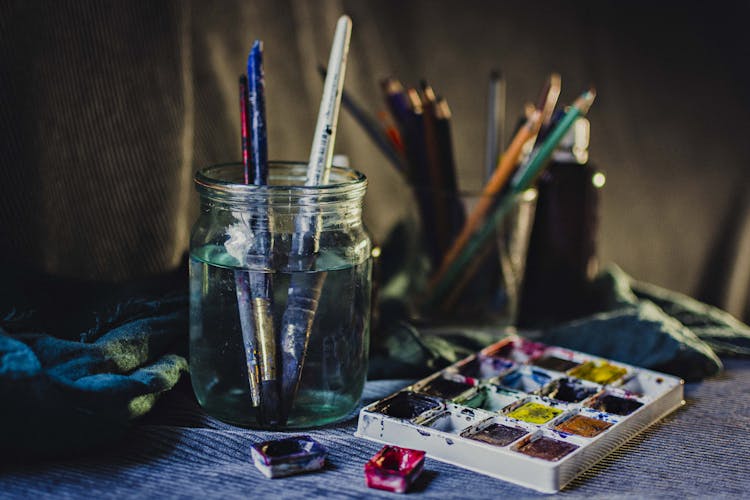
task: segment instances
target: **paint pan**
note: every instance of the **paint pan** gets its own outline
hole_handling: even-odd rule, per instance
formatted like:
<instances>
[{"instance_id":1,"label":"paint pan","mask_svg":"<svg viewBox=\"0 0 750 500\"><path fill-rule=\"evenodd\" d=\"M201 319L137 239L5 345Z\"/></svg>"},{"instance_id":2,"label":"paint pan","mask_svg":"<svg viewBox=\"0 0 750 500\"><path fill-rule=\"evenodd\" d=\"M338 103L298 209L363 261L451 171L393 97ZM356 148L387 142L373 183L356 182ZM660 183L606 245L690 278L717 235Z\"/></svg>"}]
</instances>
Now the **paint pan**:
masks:
<instances>
[{"instance_id":1,"label":"paint pan","mask_svg":"<svg viewBox=\"0 0 750 500\"><path fill-rule=\"evenodd\" d=\"M655 398L673 389L675 383L673 379L651 372L645 372L641 371L632 376L623 383L619 388L635 396Z\"/></svg>"},{"instance_id":2,"label":"paint pan","mask_svg":"<svg viewBox=\"0 0 750 500\"><path fill-rule=\"evenodd\" d=\"M508 359L484 356L480 354L471 358L468 362L457 365L457 373L464 377L478 381L487 380L498 376L517 366L514 362Z\"/></svg>"},{"instance_id":3,"label":"paint pan","mask_svg":"<svg viewBox=\"0 0 750 500\"><path fill-rule=\"evenodd\" d=\"M425 452L421 451L393 446L385 446L364 465L366 485L371 488L398 493L404 493L416 481L423 469L425 458Z\"/></svg>"},{"instance_id":4,"label":"paint pan","mask_svg":"<svg viewBox=\"0 0 750 500\"><path fill-rule=\"evenodd\" d=\"M577 445L542 435L535 435L523 440L523 441L514 447L514 451L524 454L528 456L548 461L559 461L567 455L578 449Z\"/></svg>"},{"instance_id":5,"label":"paint pan","mask_svg":"<svg viewBox=\"0 0 750 500\"><path fill-rule=\"evenodd\" d=\"M449 378L443 375L440 375L431 379L424 384L415 387L415 391L422 394L439 398L446 400L452 400L474 389L474 385L458 379Z\"/></svg>"},{"instance_id":6,"label":"paint pan","mask_svg":"<svg viewBox=\"0 0 750 500\"><path fill-rule=\"evenodd\" d=\"M361 410L356 435L370 440L425 452L432 458L520 485L549 493L558 491L577 476L637 434L683 404L683 383L674 377L556 346L546 346L510 337L464 359L392 395ZM482 359L505 360L487 371ZM552 357L580 364L563 373L567 366Z\"/></svg>"},{"instance_id":7,"label":"paint pan","mask_svg":"<svg viewBox=\"0 0 750 500\"><path fill-rule=\"evenodd\" d=\"M503 340L486 348L481 351L481 355L492 357L507 359L520 364L528 362L542 356L548 347L545 344L534 342L516 337Z\"/></svg>"},{"instance_id":8,"label":"paint pan","mask_svg":"<svg viewBox=\"0 0 750 500\"><path fill-rule=\"evenodd\" d=\"M251 445L251 454L255 465L267 478L276 478L319 470L324 466L327 449L307 435L303 435L259 443Z\"/></svg>"},{"instance_id":9,"label":"paint pan","mask_svg":"<svg viewBox=\"0 0 750 500\"><path fill-rule=\"evenodd\" d=\"M439 400L414 393L410 391L404 391L395 394L372 407L371 411L383 414L391 417L408 420L412 420L417 417L429 411L438 409L444 407L444 404Z\"/></svg>"},{"instance_id":10,"label":"paint pan","mask_svg":"<svg viewBox=\"0 0 750 500\"><path fill-rule=\"evenodd\" d=\"M502 447L506 446L528 434L527 430L521 427L515 426L509 423L493 422L480 429L469 429L462 434L463 437L495 446Z\"/></svg>"},{"instance_id":11,"label":"paint pan","mask_svg":"<svg viewBox=\"0 0 750 500\"><path fill-rule=\"evenodd\" d=\"M585 383L581 380L570 378L561 378L551 382L540 391L540 395L560 401L568 403L578 403L592 396L600 391L601 387Z\"/></svg>"},{"instance_id":12,"label":"paint pan","mask_svg":"<svg viewBox=\"0 0 750 500\"><path fill-rule=\"evenodd\" d=\"M520 421L538 425L542 425L552 420L563 413L562 409L547 405L533 400L529 400L513 407L508 408L506 414L508 418L512 418Z\"/></svg>"},{"instance_id":13,"label":"paint pan","mask_svg":"<svg viewBox=\"0 0 750 500\"><path fill-rule=\"evenodd\" d=\"M603 385L613 384L622 378L627 373L627 369L621 366L615 365L607 361L588 361L570 371L568 375L578 378L586 380Z\"/></svg>"},{"instance_id":14,"label":"paint pan","mask_svg":"<svg viewBox=\"0 0 750 500\"><path fill-rule=\"evenodd\" d=\"M488 386L481 389L484 394L484 398L481 404L477 408L492 412L499 412L510 405L515 403L525 395L519 392L507 390L496 386Z\"/></svg>"},{"instance_id":15,"label":"paint pan","mask_svg":"<svg viewBox=\"0 0 750 500\"><path fill-rule=\"evenodd\" d=\"M551 355L546 355L537 359L532 362L535 366L548 370L563 373L580 365L580 363L567 359Z\"/></svg>"},{"instance_id":16,"label":"paint pan","mask_svg":"<svg viewBox=\"0 0 750 500\"><path fill-rule=\"evenodd\" d=\"M552 378L550 374L542 370L527 366L517 369L500 378L499 385L507 389L519 391L527 393L534 393L550 382Z\"/></svg>"},{"instance_id":17,"label":"paint pan","mask_svg":"<svg viewBox=\"0 0 750 500\"><path fill-rule=\"evenodd\" d=\"M447 411L441 413L430 419L425 421L422 425L433 429L452 434L459 434L466 429L489 415L468 408L450 407Z\"/></svg>"},{"instance_id":18,"label":"paint pan","mask_svg":"<svg viewBox=\"0 0 750 500\"><path fill-rule=\"evenodd\" d=\"M613 423L588 416L579 413L574 415L555 426L554 430L568 434L572 434L588 438L592 438L597 436L612 427Z\"/></svg>"},{"instance_id":19,"label":"paint pan","mask_svg":"<svg viewBox=\"0 0 750 500\"><path fill-rule=\"evenodd\" d=\"M617 395L611 392L604 392L586 404L586 406L602 412L623 416L628 416L643 406L643 403L631 397Z\"/></svg>"}]
</instances>

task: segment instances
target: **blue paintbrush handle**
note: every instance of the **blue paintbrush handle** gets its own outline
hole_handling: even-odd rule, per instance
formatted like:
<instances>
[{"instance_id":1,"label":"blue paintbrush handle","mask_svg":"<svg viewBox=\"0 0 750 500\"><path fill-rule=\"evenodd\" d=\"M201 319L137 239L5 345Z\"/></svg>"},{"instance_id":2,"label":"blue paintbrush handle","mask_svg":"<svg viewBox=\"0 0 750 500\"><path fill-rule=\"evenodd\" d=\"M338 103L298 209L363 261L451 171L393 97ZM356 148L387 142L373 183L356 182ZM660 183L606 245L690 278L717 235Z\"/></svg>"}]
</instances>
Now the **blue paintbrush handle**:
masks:
<instances>
[{"instance_id":1,"label":"blue paintbrush handle","mask_svg":"<svg viewBox=\"0 0 750 500\"><path fill-rule=\"evenodd\" d=\"M253 183L257 185L266 185L268 181L268 167L267 140L263 62L263 47L261 41L256 40L253 45L248 60L249 105L251 120L251 140Z\"/></svg>"}]
</instances>

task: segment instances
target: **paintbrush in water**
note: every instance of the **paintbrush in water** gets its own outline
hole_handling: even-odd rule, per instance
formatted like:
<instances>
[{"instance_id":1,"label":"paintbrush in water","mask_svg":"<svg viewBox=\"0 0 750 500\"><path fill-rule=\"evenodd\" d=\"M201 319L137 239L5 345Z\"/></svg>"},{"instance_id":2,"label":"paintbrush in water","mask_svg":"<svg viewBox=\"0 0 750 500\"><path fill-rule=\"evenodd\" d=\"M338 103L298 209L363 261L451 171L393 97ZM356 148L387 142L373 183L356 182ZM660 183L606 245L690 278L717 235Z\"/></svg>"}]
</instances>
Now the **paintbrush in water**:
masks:
<instances>
[{"instance_id":1,"label":"paintbrush in water","mask_svg":"<svg viewBox=\"0 0 750 500\"><path fill-rule=\"evenodd\" d=\"M261 206L257 213L253 213L251 222L254 236L254 244L248 260L251 268L262 269L258 271L250 271L248 276L253 307L253 320L258 347L260 390L261 401L259 417L264 424L273 425L277 422L280 412L279 392L277 370L277 346L273 315L273 280L270 272L273 249L272 225L271 214L267 206ZM261 41L255 40L248 58L248 93L250 116L252 183L257 186L264 186L268 184L267 142L263 64L263 45Z\"/></svg>"},{"instance_id":2,"label":"paintbrush in water","mask_svg":"<svg viewBox=\"0 0 750 500\"><path fill-rule=\"evenodd\" d=\"M281 423L285 424L295 401L313 324L321 292L326 276L324 271L312 272L319 247L320 230L319 221L314 209L302 207L295 219L295 231L293 235L290 262L293 272L290 282L286 309L282 319L281 337L282 351L282 408ZM351 32L351 18L343 15L338 21L331 50L318 117L309 160L305 186L315 187L328 184L331 167Z\"/></svg>"},{"instance_id":3,"label":"paintbrush in water","mask_svg":"<svg viewBox=\"0 0 750 500\"><path fill-rule=\"evenodd\" d=\"M236 293L241 332L245 354L252 407L260 406L260 387L257 351L257 341L253 316L253 310L249 277L249 272L238 269L234 271ZM250 184L251 172L249 149L249 139L248 84L247 77L243 74L239 78L240 98L240 114L242 154L244 170L244 184Z\"/></svg>"}]
</instances>

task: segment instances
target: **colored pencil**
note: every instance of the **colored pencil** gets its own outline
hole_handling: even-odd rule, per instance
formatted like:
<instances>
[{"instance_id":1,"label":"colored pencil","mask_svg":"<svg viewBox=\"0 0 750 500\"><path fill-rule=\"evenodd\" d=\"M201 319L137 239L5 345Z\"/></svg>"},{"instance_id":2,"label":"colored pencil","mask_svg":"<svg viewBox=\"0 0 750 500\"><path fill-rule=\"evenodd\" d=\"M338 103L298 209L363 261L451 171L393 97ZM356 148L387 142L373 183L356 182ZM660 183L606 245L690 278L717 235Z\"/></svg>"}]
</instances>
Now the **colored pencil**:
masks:
<instances>
[{"instance_id":1,"label":"colored pencil","mask_svg":"<svg viewBox=\"0 0 750 500\"><path fill-rule=\"evenodd\" d=\"M445 254L438 270L433 276L430 281L431 286L440 281L444 274L464 248L473 233L480 225L492 207L498 195L506 184L514 170L524 145L536 132L540 123L541 114L537 112L517 133L507 150L501 157L493 175L483 190L479 201L474 209L469 215L461 231L454 241L450 248Z\"/></svg>"},{"instance_id":2,"label":"colored pencil","mask_svg":"<svg viewBox=\"0 0 750 500\"><path fill-rule=\"evenodd\" d=\"M392 77L388 77L381 81L381 86L384 94L385 100L389 110L399 126L403 129L409 120L409 115L410 103L403 86L400 81Z\"/></svg>"},{"instance_id":3,"label":"colored pencil","mask_svg":"<svg viewBox=\"0 0 750 500\"><path fill-rule=\"evenodd\" d=\"M506 88L505 81L502 75L499 71L494 70L490 73L487 106L486 144L485 159L485 179L489 181L494 171L498 161L503 142L504 125L506 108Z\"/></svg>"},{"instance_id":4,"label":"colored pencil","mask_svg":"<svg viewBox=\"0 0 750 500\"><path fill-rule=\"evenodd\" d=\"M302 211L295 219L295 230L292 240L290 264L295 270L290 281L287 307L283 315L281 332L282 356L282 407L281 424L285 423L293 406L298 388L320 295L326 276L325 272L308 272L314 269L315 255L319 248L320 225L313 208L312 213ZM342 15L338 20L328 64L328 73L326 77L308 165L305 185L313 187L328 184L330 172L351 34L351 18Z\"/></svg>"},{"instance_id":5,"label":"colored pencil","mask_svg":"<svg viewBox=\"0 0 750 500\"><path fill-rule=\"evenodd\" d=\"M452 114L448 102L443 97L438 97L435 107L435 123L437 140L440 150L439 156L441 165L441 176L445 190L452 194L458 195L458 185L452 145L451 122Z\"/></svg>"},{"instance_id":6,"label":"colored pencil","mask_svg":"<svg viewBox=\"0 0 750 500\"><path fill-rule=\"evenodd\" d=\"M440 193L438 201L447 207L447 229L448 237L441 249L441 259L465 222L465 212L462 198L459 192L452 144L451 125L451 111L446 100L442 97L438 97L434 107L435 119L434 123L436 139L438 150L437 158L439 165L438 169L440 173L441 184L439 188Z\"/></svg>"},{"instance_id":7,"label":"colored pencil","mask_svg":"<svg viewBox=\"0 0 750 500\"><path fill-rule=\"evenodd\" d=\"M561 91L561 76L557 73L552 73L545 88L540 94L539 99L535 108L536 109L541 111L542 126L549 124L553 113L556 107Z\"/></svg>"},{"instance_id":8,"label":"colored pencil","mask_svg":"<svg viewBox=\"0 0 750 500\"><path fill-rule=\"evenodd\" d=\"M420 84L422 89L420 96L423 120L424 148L426 153L427 167L427 182L429 186L426 190L432 205L432 214L434 218L434 243L436 251L436 261L437 263L448 247L452 238L451 205L455 203L457 193L448 191L449 180L444 177L442 156L444 152L440 142L442 138L438 138L437 109L437 98L433 89L424 79Z\"/></svg>"},{"instance_id":9,"label":"colored pencil","mask_svg":"<svg viewBox=\"0 0 750 500\"><path fill-rule=\"evenodd\" d=\"M546 165L549 158L557 145L579 116L583 116L587 113L595 98L595 91L591 89L582 94L574 103L555 127L544 142L536 151L532 159L522 168L516 174L511 181L509 191L502 199L499 204L457 256L433 283L424 302L428 308L437 306L450 291L472 260L495 231L497 225L513 207L515 196L531 186L536 177Z\"/></svg>"},{"instance_id":10,"label":"colored pencil","mask_svg":"<svg viewBox=\"0 0 750 500\"><path fill-rule=\"evenodd\" d=\"M405 154L405 148L401 134L393 122L389 114L385 111L380 111L378 114L378 118L384 130L394 149L402 159Z\"/></svg>"},{"instance_id":11,"label":"colored pencil","mask_svg":"<svg viewBox=\"0 0 750 500\"><path fill-rule=\"evenodd\" d=\"M536 136L542 123L543 116L548 110L549 103L555 104L560 93L559 76L553 73L545 83L536 106L528 120L518 131L508 148L501 157L490 179L486 184L478 203L470 214L460 233L444 256L438 270L429 281L432 286L442 279L443 275L463 249L473 234L496 202L496 198L506 186L518 164L518 160L526 143Z\"/></svg>"}]
</instances>

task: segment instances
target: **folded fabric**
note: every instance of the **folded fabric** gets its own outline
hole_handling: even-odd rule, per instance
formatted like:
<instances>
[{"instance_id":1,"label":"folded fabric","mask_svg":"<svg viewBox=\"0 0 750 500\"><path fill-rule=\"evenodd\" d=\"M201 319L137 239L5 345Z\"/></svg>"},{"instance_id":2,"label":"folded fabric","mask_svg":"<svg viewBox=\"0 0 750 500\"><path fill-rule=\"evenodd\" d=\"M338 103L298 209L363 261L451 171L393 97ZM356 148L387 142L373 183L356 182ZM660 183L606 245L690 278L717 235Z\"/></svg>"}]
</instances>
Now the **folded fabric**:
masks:
<instances>
[{"instance_id":1,"label":"folded fabric","mask_svg":"<svg viewBox=\"0 0 750 500\"><path fill-rule=\"evenodd\" d=\"M717 355L750 356L750 328L722 311L675 292L633 280L617 266L611 265L602 271L592 284L590 315L576 320L537 331L520 332L526 336L549 344L558 345L639 366L678 375L688 381L698 380L718 373L723 366ZM400 314L405 310L396 304L397 300L391 295L380 319L380 327L373 336L370 378L420 376L443 367L501 337L504 332L500 328L456 329L436 335L413 327Z\"/></svg>"},{"instance_id":2,"label":"folded fabric","mask_svg":"<svg viewBox=\"0 0 750 500\"><path fill-rule=\"evenodd\" d=\"M130 420L147 412L160 394L174 386L187 368L185 357L176 353L185 351L187 332L187 295L181 294L153 300L130 300L120 304L107 317L99 317L94 327L80 334L80 341L68 340L41 333L35 333L27 315L12 314L0 321L0 399L3 403L0 415L0 449L4 450L3 459L11 460L27 456L49 456L75 452L109 442L121 436L128 427Z\"/></svg>"},{"instance_id":3,"label":"folded fabric","mask_svg":"<svg viewBox=\"0 0 750 500\"><path fill-rule=\"evenodd\" d=\"M0 320L0 441L4 460L74 453L108 443L123 435L133 419L149 411L160 394L172 388L187 369L186 354L188 323L187 294L149 295L129 289L118 292L141 298L122 300L108 313L98 315L92 327L82 329L84 311L99 310L108 300L100 296L96 308L81 304L66 316L58 298L61 292L35 286L54 299L45 302L54 305L37 319L26 314L11 314ZM724 355L749 355L750 329L727 314L682 295L633 280L614 265L604 271L592 285L597 302L591 306L596 313L566 324L525 334L543 342L565 346L633 364L672 373L691 381L716 373L722 366L715 352ZM431 335L407 322L403 305L393 293L381 295L378 324L373 332L369 372L369 378L418 378L446 366L500 338L506 332L498 328L458 328ZM184 290L184 282L170 283L169 289Z\"/></svg>"}]
</instances>

